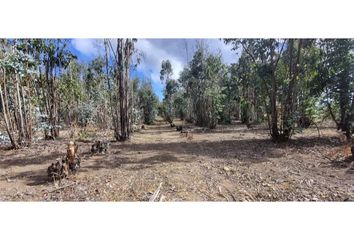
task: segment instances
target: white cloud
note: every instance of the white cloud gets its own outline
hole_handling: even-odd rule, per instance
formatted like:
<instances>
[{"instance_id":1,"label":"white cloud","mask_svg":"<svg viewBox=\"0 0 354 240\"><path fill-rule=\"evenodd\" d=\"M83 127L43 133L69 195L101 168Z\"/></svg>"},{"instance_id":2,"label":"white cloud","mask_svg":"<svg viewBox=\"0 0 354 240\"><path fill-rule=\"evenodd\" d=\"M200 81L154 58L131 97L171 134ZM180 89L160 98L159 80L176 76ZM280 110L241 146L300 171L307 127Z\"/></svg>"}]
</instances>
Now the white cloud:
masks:
<instances>
[{"instance_id":1,"label":"white cloud","mask_svg":"<svg viewBox=\"0 0 354 240\"><path fill-rule=\"evenodd\" d=\"M221 39L138 39L136 46L138 53L136 57L141 54L140 58L141 58L140 64L137 66L137 70L152 80L156 89L163 89L165 85L161 83L160 78L161 62L164 60L169 59L172 65L173 71L173 78L178 79L180 73L187 64L187 61L191 60L196 49L197 41L202 41L207 45L210 52L215 54L220 52L222 55L222 59L224 63L228 64L236 62L239 56L237 56L236 52L231 50L231 46L225 44ZM104 54L103 39L73 39L72 42L74 48L87 58L93 58ZM116 45L116 41L112 39L112 46L115 50ZM161 91L157 90L160 94L157 95L161 96Z\"/></svg>"},{"instance_id":2,"label":"white cloud","mask_svg":"<svg viewBox=\"0 0 354 240\"><path fill-rule=\"evenodd\" d=\"M72 42L73 45L76 50L77 50L88 57L93 57L98 55L101 50L99 43L100 40L96 39L85 39L79 38L77 39L73 39Z\"/></svg>"},{"instance_id":3,"label":"white cloud","mask_svg":"<svg viewBox=\"0 0 354 240\"><path fill-rule=\"evenodd\" d=\"M228 64L235 63L238 59L239 57L235 51L232 51L232 46L230 45L226 45L222 40L216 39L213 39L209 40L210 47L213 53L214 52L220 51L222 55L222 59L224 63Z\"/></svg>"},{"instance_id":4,"label":"white cloud","mask_svg":"<svg viewBox=\"0 0 354 240\"><path fill-rule=\"evenodd\" d=\"M146 77L151 79L154 83L162 86L160 79L161 62L164 60L169 59L172 65L173 71L173 78L178 79L180 73L187 64L187 60L190 61L196 48L197 39L138 39L136 46L138 53L142 55L140 64L137 66L137 70L143 73ZM203 39L202 41L207 44L209 51L215 54L216 53L220 52L224 63L228 64L236 62L238 58L237 54L233 51L231 51L231 46L225 44L221 39ZM87 57L96 57L99 53L103 54L103 50L102 39L73 39L72 44L79 52ZM112 40L113 49L115 47L116 41Z\"/></svg>"},{"instance_id":5,"label":"white cloud","mask_svg":"<svg viewBox=\"0 0 354 240\"><path fill-rule=\"evenodd\" d=\"M153 81L159 81L159 73L161 66L162 60L169 59L171 62L174 72L173 77L177 79L184 66L187 64L187 59L190 61L196 48L196 39L139 39L137 43L137 47L143 54L142 62L138 68L140 70L150 74ZM223 40L215 39L202 39L207 45L209 50L214 54L220 52L222 55L223 62L227 64L234 63L237 61L238 58L237 53L231 50L232 46L224 44ZM186 45L188 46L188 50L186 50Z\"/></svg>"},{"instance_id":6,"label":"white cloud","mask_svg":"<svg viewBox=\"0 0 354 240\"><path fill-rule=\"evenodd\" d=\"M187 64L187 58L190 62L196 48L197 39L139 39L136 46L138 50L142 55L140 64L138 65L137 69L142 72L156 84L162 86L160 80L160 76L161 62L164 60L169 59L173 68L173 78L178 79L180 73ZM232 46L224 44L221 39L203 39L202 41L207 44L209 51L215 54L220 52L222 55L222 59L224 63L228 64L236 62L238 58L237 54L231 50Z\"/></svg>"},{"instance_id":7,"label":"white cloud","mask_svg":"<svg viewBox=\"0 0 354 240\"><path fill-rule=\"evenodd\" d=\"M139 39L136 46L138 50L142 55L141 63L138 66L138 70L143 72L150 77L152 81L156 83L160 83L160 76L161 62L164 60L169 59L171 63L173 70L173 78L177 79L179 77L179 73L183 70L184 65L182 61L168 51L168 48L164 48L156 44L154 44L154 40L146 39Z\"/></svg>"}]
</instances>

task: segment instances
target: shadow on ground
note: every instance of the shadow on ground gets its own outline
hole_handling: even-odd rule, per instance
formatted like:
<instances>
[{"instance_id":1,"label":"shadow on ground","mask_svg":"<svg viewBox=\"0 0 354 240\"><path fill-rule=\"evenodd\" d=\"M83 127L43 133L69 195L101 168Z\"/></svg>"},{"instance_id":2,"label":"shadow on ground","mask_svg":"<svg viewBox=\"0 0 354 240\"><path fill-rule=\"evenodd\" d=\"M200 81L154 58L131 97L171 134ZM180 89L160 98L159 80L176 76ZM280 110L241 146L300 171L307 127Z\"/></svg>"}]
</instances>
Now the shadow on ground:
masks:
<instances>
[{"instance_id":1,"label":"shadow on ground","mask_svg":"<svg viewBox=\"0 0 354 240\"><path fill-rule=\"evenodd\" d=\"M352 156L348 156L348 157L337 160L332 160L324 165L328 168L341 169L348 169L348 173L351 173L354 168L354 160Z\"/></svg>"},{"instance_id":2,"label":"shadow on ground","mask_svg":"<svg viewBox=\"0 0 354 240\"><path fill-rule=\"evenodd\" d=\"M274 143L267 139L243 139L233 140L194 142L163 143L125 144L118 145L112 144L111 148L116 150L137 152L152 151L168 152L174 155L177 154L184 154L196 156L203 156L216 159L225 158L225 159L236 158L242 161L254 163L266 161L266 158L278 158L282 157L287 153L282 150L286 148L288 149L305 150L317 146L339 146L341 143L335 143L332 138L324 138L312 137L310 138L299 138L295 140L291 140L286 143Z\"/></svg>"},{"instance_id":3,"label":"shadow on ground","mask_svg":"<svg viewBox=\"0 0 354 240\"><path fill-rule=\"evenodd\" d=\"M39 155L25 156L12 158L11 156L7 156L7 159L5 160L0 161L0 168L7 168L17 166L39 165L47 163L50 163L65 155L66 154L64 154L60 152L54 152L52 153L47 155L43 155L37 154Z\"/></svg>"},{"instance_id":4,"label":"shadow on ground","mask_svg":"<svg viewBox=\"0 0 354 240\"><path fill-rule=\"evenodd\" d=\"M19 180L24 180L28 186L33 186L44 185L48 183L49 183L49 179L48 179L46 170L37 170L35 171L27 171L16 174L11 176L11 180L12 179L16 181Z\"/></svg>"},{"instance_id":5,"label":"shadow on ground","mask_svg":"<svg viewBox=\"0 0 354 240\"><path fill-rule=\"evenodd\" d=\"M118 156L113 156L109 158L98 159L93 161L93 164L88 165L81 168L85 171L105 169L123 168L126 170L139 170L149 168L155 165L176 162L187 162L184 160L182 160L169 153L162 153L164 154L159 154L139 160L135 160L124 157Z\"/></svg>"}]
</instances>

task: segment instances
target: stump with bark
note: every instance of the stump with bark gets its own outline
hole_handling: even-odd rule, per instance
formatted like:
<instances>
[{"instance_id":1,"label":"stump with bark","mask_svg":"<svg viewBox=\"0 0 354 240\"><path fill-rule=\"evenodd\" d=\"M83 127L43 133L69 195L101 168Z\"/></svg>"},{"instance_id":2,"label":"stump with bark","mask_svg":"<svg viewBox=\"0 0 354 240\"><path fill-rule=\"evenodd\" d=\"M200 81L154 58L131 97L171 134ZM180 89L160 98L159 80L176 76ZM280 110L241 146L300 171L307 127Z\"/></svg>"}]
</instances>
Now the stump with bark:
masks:
<instances>
[{"instance_id":1,"label":"stump with bark","mask_svg":"<svg viewBox=\"0 0 354 240\"><path fill-rule=\"evenodd\" d=\"M78 145L75 143L71 141L68 145L67 149L67 153L65 157L63 158L61 162L59 161L50 165L47 170L48 177L54 182L57 180L61 181L60 180L68 177L70 173L76 173L77 171L80 167L81 160L77 152L78 152Z\"/></svg>"},{"instance_id":2,"label":"stump with bark","mask_svg":"<svg viewBox=\"0 0 354 240\"><path fill-rule=\"evenodd\" d=\"M68 163L58 161L55 163L53 163L48 167L47 172L48 176L53 182L58 181L59 181L64 178L68 177L69 173L69 168L67 164Z\"/></svg>"},{"instance_id":3,"label":"stump with bark","mask_svg":"<svg viewBox=\"0 0 354 240\"><path fill-rule=\"evenodd\" d=\"M108 152L108 148L109 144L105 141L97 141L92 145L91 149L91 153L93 154L98 153L104 153L104 154Z\"/></svg>"}]
</instances>

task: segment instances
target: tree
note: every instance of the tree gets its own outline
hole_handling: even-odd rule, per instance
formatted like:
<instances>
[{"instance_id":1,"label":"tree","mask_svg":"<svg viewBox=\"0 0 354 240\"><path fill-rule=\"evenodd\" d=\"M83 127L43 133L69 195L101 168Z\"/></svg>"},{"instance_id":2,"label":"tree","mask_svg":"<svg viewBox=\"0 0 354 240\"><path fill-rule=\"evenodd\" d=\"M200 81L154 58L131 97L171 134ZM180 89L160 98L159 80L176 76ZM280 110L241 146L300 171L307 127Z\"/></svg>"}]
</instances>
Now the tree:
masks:
<instances>
[{"instance_id":1,"label":"tree","mask_svg":"<svg viewBox=\"0 0 354 240\"><path fill-rule=\"evenodd\" d=\"M175 116L180 118L180 120L185 120L185 119L187 115L188 104L188 100L187 95L184 90L180 89L176 92L174 100L173 105L175 112Z\"/></svg>"},{"instance_id":2,"label":"tree","mask_svg":"<svg viewBox=\"0 0 354 240\"><path fill-rule=\"evenodd\" d=\"M160 79L162 83L166 83L169 79L170 81L172 74L173 76L173 71L172 66L169 60L167 59L168 60L163 60L161 64Z\"/></svg>"},{"instance_id":3,"label":"tree","mask_svg":"<svg viewBox=\"0 0 354 240\"><path fill-rule=\"evenodd\" d=\"M27 46L28 42L26 40L2 42L0 52L0 70L1 68L0 93L1 107L5 122L6 130L9 136L13 148L17 149L23 146L30 146L32 139L32 95L33 97L32 88L33 82L36 72L36 62L29 53Z\"/></svg>"},{"instance_id":4,"label":"tree","mask_svg":"<svg viewBox=\"0 0 354 240\"><path fill-rule=\"evenodd\" d=\"M91 106L93 115L89 118L95 123L102 128L107 128L109 125L110 108L109 104L111 103L111 89L110 82L107 83L108 74L104 72L105 62L103 58L100 56L89 62L85 77L85 87L87 92L85 102Z\"/></svg>"},{"instance_id":5,"label":"tree","mask_svg":"<svg viewBox=\"0 0 354 240\"><path fill-rule=\"evenodd\" d=\"M40 69L40 84L42 89L42 99L48 122L47 127L45 130L45 137L54 139L59 136L60 122L59 110L60 108L60 101L59 97L60 95L58 91L59 87L59 76L63 68L64 70L69 64L71 60L77 58L68 49L69 40L55 39L47 39L37 43L37 48L39 52L39 56L42 56L42 63L44 67L44 79L42 73L42 69Z\"/></svg>"},{"instance_id":6,"label":"tree","mask_svg":"<svg viewBox=\"0 0 354 240\"><path fill-rule=\"evenodd\" d=\"M188 104L190 109L189 112L190 118L195 121L197 125L211 128L215 128L217 124L223 109L223 89L222 85L223 79L227 77L227 67L222 62L221 55L213 55L209 53L204 45L200 44L187 68L185 68L181 74L179 81L185 90L190 101Z\"/></svg>"},{"instance_id":7,"label":"tree","mask_svg":"<svg viewBox=\"0 0 354 240\"><path fill-rule=\"evenodd\" d=\"M153 91L151 81L146 81L148 82L144 82L140 89L138 94L139 98L139 105L142 110L144 123L147 124L151 124L154 122L157 111L158 101L158 99L156 95Z\"/></svg>"},{"instance_id":8,"label":"tree","mask_svg":"<svg viewBox=\"0 0 354 240\"><path fill-rule=\"evenodd\" d=\"M129 139L131 130L130 123L130 112L128 100L129 98L128 94L129 86L128 84L130 75L131 59L134 52L134 45L137 39L125 39L121 38L116 41L117 46L114 51L111 42L107 40L110 47L114 55L115 65L116 82L116 86L118 86L118 93L115 98L116 99L116 103L114 107L113 120L115 132L115 138L120 141L124 141ZM119 115L119 121L117 120Z\"/></svg>"},{"instance_id":9,"label":"tree","mask_svg":"<svg viewBox=\"0 0 354 240\"><path fill-rule=\"evenodd\" d=\"M323 96L325 103L334 122L336 123L338 130L344 131L348 139L351 139L352 131L354 108L354 81L353 77L354 67L354 39L323 39L316 41L319 49L318 60L316 64L317 71L315 75L314 81L311 82L311 92L317 96ZM335 111L338 105L338 117Z\"/></svg>"},{"instance_id":10,"label":"tree","mask_svg":"<svg viewBox=\"0 0 354 240\"><path fill-rule=\"evenodd\" d=\"M72 61L68 66L67 71L62 74L60 78L59 85L59 90L61 102L62 103L60 109L59 108L60 116L63 118L67 125L74 123L78 123L80 119L80 113L81 111L80 106L85 96L84 88L80 79L80 74L81 76L83 66L82 66L76 61Z\"/></svg>"},{"instance_id":11,"label":"tree","mask_svg":"<svg viewBox=\"0 0 354 240\"><path fill-rule=\"evenodd\" d=\"M301 58L304 46L304 40L300 39L289 39L285 40L269 39L224 39L225 43L233 45L233 50L238 50L240 46L244 53L248 55L254 65L258 75L261 79L269 101L267 105L269 122L269 128L272 140L276 142L287 141L292 134L295 126L294 101L297 98L294 96L296 85L298 85L301 62Z\"/></svg>"},{"instance_id":12,"label":"tree","mask_svg":"<svg viewBox=\"0 0 354 240\"><path fill-rule=\"evenodd\" d=\"M164 95L163 106L163 115L164 119L170 123L172 123L173 122L174 114L173 98L175 93L177 92L178 85L176 81L170 78L172 77L173 71L172 66L169 60L163 60L161 64L160 79L165 85Z\"/></svg>"},{"instance_id":13,"label":"tree","mask_svg":"<svg viewBox=\"0 0 354 240\"><path fill-rule=\"evenodd\" d=\"M257 73L255 66L252 62L252 60L247 53L243 52L240 57L237 63L233 64L230 69L230 80L227 84L227 89L229 89L226 93L230 102L234 101L238 105L237 109L238 119L241 119L241 122L248 125L252 122L257 122L261 117L263 111L261 102L264 98L261 91L262 87L262 83Z\"/></svg>"}]
</instances>

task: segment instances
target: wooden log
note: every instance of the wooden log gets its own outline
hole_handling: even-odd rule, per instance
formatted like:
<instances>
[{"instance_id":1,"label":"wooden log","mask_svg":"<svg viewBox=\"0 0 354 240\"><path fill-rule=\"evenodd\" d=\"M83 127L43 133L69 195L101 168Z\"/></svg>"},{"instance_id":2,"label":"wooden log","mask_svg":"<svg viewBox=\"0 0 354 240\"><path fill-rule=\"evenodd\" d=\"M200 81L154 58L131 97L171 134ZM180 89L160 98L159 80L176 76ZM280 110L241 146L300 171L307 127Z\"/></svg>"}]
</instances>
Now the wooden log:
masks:
<instances>
[{"instance_id":1,"label":"wooden log","mask_svg":"<svg viewBox=\"0 0 354 240\"><path fill-rule=\"evenodd\" d=\"M157 198L160 192L160 190L162 186L162 181L159 185L159 186L155 191L151 197L150 196L149 202L154 202Z\"/></svg>"}]
</instances>

